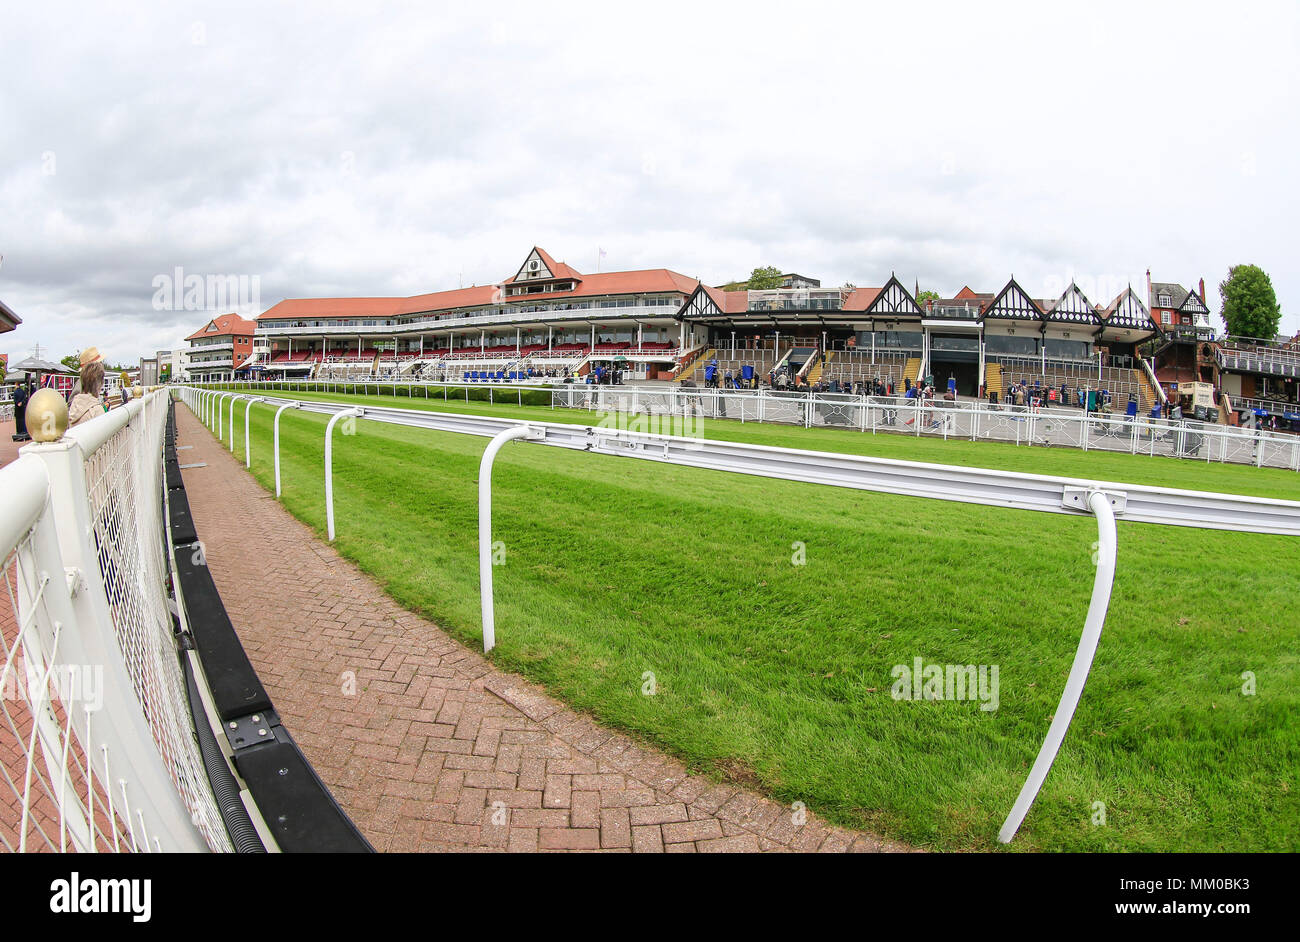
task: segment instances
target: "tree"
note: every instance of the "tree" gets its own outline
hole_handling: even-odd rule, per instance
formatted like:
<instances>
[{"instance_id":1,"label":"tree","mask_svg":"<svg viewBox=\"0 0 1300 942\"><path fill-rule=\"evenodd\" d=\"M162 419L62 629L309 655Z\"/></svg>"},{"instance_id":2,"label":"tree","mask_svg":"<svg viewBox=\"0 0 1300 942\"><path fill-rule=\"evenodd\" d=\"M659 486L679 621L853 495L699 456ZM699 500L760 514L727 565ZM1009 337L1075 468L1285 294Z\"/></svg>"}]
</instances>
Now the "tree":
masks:
<instances>
[{"instance_id":1,"label":"tree","mask_svg":"<svg viewBox=\"0 0 1300 942\"><path fill-rule=\"evenodd\" d=\"M763 290L780 288L782 284L782 272L776 267L756 267L752 272L747 284L748 290Z\"/></svg>"},{"instance_id":2,"label":"tree","mask_svg":"<svg viewBox=\"0 0 1300 942\"><path fill-rule=\"evenodd\" d=\"M75 371L80 371L80 364L79 353L75 353L63 357L59 362L64 366Z\"/></svg>"},{"instance_id":3,"label":"tree","mask_svg":"<svg viewBox=\"0 0 1300 942\"><path fill-rule=\"evenodd\" d=\"M937 301L941 298L936 290L925 289L918 292L916 299L919 305L924 306L927 301Z\"/></svg>"},{"instance_id":4,"label":"tree","mask_svg":"<svg viewBox=\"0 0 1300 942\"><path fill-rule=\"evenodd\" d=\"M1258 265L1240 264L1230 268L1227 279L1218 286L1222 300L1221 318L1230 337L1250 337L1271 340L1276 336L1281 317L1280 306L1269 277Z\"/></svg>"}]
</instances>

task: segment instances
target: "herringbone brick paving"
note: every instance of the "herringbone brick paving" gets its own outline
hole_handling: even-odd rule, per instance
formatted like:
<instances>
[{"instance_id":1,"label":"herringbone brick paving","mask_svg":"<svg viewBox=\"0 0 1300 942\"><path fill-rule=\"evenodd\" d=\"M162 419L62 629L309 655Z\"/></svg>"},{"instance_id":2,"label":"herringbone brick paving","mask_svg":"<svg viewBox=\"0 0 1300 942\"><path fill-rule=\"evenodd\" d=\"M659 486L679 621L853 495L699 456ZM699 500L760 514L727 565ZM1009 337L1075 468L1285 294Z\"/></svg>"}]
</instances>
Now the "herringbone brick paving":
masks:
<instances>
[{"instance_id":1,"label":"herringbone brick paving","mask_svg":"<svg viewBox=\"0 0 1300 942\"><path fill-rule=\"evenodd\" d=\"M190 504L214 579L246 650L289 730L335 796L379 851L621 851L654 852L907 850L864 833L844 830L743 789L691 774L677 761L599 726L518 677L504 673L429 622L399 607L376 584L279 506L183 405L177 405L178 443L194 445L182 463L207 462L183 473ZM347 672L355 673L355 692L346 692Z\"/></svg>"}]
</instances>

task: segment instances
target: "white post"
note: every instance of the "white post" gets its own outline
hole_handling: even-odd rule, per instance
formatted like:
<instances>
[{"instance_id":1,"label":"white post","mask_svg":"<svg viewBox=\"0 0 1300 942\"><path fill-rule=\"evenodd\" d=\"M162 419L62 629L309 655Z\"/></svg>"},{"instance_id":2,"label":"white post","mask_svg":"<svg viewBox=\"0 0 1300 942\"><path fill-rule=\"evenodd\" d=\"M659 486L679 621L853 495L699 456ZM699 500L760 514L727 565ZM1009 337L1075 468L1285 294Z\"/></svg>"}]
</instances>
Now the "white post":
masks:
<instances>
[{"instance_id":1,"label":"white post","mask_svg":"<svg viewBox=\"0 0 1300 942\"><path fill-rule=\"evenodd\" d=\"M525 426L517 426L498 433L489 443L481 459L478 481L479 489L479 555L483 648L485 654L495 646L495 640L491 547L491 473L495 457L503 445L510 441L523 438L537 439L544 436L544 429Z\"/></svg>"},{"instance_id":2,"label":"white post","mask_svg":"<svg viewBox=\"0 0 1300 942\"><path fill-rule=\"evenodd\" d=\"M301 408L300 403L292 402L281 405L276 411L273 422L273 439L274 461L275 491L277 499L281 496L281 482L279 436L279 428L281 415L288 408Z\"/></svg>"},{"instance_id":3,"label":"white post","mask_svg":"<svg viewBox=\"0 0 1300 942\"><path fill-rule=\"evenodd\" d=\"M334 414L328 422L325 433L324 459L325 473L325 495L327 519L327 531L328 541L332 542L335 537L332 476L332 434L334 427L339 420L345 417L355 417L363 415L363 411L357 407Z\"/></svg>"},{"instance_id":4,"label":"white post","mask_svg":"<svg viewBox=\"0 0 1300 942\"><path fill-rule=\"evenodd\" d=\"M232 396L230 413L229 418L229 446L233 455L234 451L234 445L235 441L234 436L234 411L235 399L242 398L238 395ZM218 437L220 438L220 433Z\"/></svg>"},{"instance_id":5,"label":"white post","mask_svg":"<svg viewBox=\"0 0 1300 942\"><path fill-rule=\"evenodd\" d=\"M1081 696L1103 628L1112 590L1115 570L1117 541L1115 518L1108 496L1103 491L1093 490L1088 493L1088 506L1097 519L1099 536L1093 592L1079 644L1064 690L1045 739L1027 779L998 835L998 841L1005 844L1014 837L1043 783L1056 757Z\"/></svg>"},{"instance_id":6,"label":"white post","mask_svg":"<svg viewBox=\"0 0 1300 942\"><path fill-rule=\"evenodd\" d=\"M245 420L245 438L246 468L251 469L250 423L251 406L255 403L266 401L263 397L250 398L246 407Z\"/></svg>"}]
</instances>

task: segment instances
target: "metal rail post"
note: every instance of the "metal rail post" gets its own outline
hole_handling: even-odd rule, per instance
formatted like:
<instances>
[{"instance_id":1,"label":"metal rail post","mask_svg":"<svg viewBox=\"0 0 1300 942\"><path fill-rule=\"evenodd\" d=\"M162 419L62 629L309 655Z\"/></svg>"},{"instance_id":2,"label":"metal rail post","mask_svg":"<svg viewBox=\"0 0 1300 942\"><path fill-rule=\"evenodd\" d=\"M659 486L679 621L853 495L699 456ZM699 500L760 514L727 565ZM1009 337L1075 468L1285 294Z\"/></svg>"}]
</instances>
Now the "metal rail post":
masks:
<instances>
[{"instance_id":1,"label":"metal rail post","mask_svg":"<svg viewBox=\"0 0 1300 942\"><path fill-rule=\"evenodd\" d=\"M540 439L545 437L545 429L527 426L518 426L502 430L491 439L481 459L478 482L479 488L479 556L483 649L485 654L495 646L495 632L491 548L491 472L496 455L507 442L518 439Z\"/></svg>"},{"instance_id":2,"label":"metal rail post","mask_svg":"<svg viewBox=\"0 0 1300 942\"><path fill-rule=\"evenodd\" d=\"M279 444L279 424L282 413L287 409L292 408L297 409L302 407L296 402L289 402L280 406L276 411L273 422L273 440L274 460L275 492L277 499L281 496L280 451Z\"/></svg>"},{"instance_id":3,"label":"metal rail post","mask_svg":"<svg viewBox=\"0 0 1300 942\"><path fill-rule=\"evenodd\" d=\"M325 475L325 495L327 519L327 529L328 541L333 542L335 535L332 477L332 435L334 427L340 419L347 417L358 417L364 414L361 408L352 408L334 414L327 424L325 435L324 457Z\"/></svg>"},{"instance_id":4,"label":"metal rail post","mask_svg":"<svg viewBox=\"0 0 1300 942\"><path fill-rule=\"evenodd\" d=\"M245 420L245 438L246 468L251 469L250 419L251 406L256 403L265 401L265 397L252 397L246 405Z\"/></svg>"},{"instance_id":5,"label":"metal rail post","mask_svg":"<svg viewBox=\"0 0 1300 942\"><path fill-rule=\"evenodd\" d=\"M1110 498L1103 490L1089 490L1087 494L1087 505L1098 521L1098 547L1093 591L1082 634L1064 690L1046 736L1026 781L998 835L999 843L1009 843L1015 835L1039 791L1055 759L1076 709L1089 673L1103 627L1112 591L1115 570L1117 539L1115 517Z\"/></svg>"}]
</instances>

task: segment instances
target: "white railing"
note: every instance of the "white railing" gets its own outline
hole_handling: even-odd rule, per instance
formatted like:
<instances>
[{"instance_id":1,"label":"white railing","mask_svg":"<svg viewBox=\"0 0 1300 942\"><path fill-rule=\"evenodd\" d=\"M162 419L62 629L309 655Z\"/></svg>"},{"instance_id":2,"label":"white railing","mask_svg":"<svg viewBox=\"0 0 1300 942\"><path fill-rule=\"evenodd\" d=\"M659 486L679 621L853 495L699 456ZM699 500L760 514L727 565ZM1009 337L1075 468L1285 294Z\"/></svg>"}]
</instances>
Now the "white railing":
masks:
<instances>
[{"instance_id":1,"label":"white railing","mask_svg":"<svg viewBox=\"0 0 1300 942\"><path fill-rule=\"evenodd\" d=\"M1261 410L1273 415L1300 414L1300 403L1286 400L1238 397L1234 397L1230 400L1229 411L1248 411Z\"/></svg>"},{"instance_id":2,"label":"white railing","mask_svg":"<svg viewBox=\"0 0 1300 942\"><path fill-rule=\"evenodd\" d=\"M1175 421L1114 413L1086 412L1078 408L992 405L982 400L932 401L829 393L751 391L672 386L592 385L579 382L554 385L539 378L532 382L468 382L456 376L444 384L405 376L348 379L221 383L221 388L236 391L281 390L293 392L382 394L400 398L470 402L474 390L485 390L488 403L524 404L523 396L543 388L550 392L552 407L671 417L682 416L848 429L861 432L996 441L1028 446L1058 446L1300 470L1300 436L1187 420Z\"/></svg>"},{"instance_id":3,"label":"white railing","mask_svg":"<svg viewBox=\"0 0 1300 942\"><path fill-rule=\"evenodd\" d=\"M61 441L25 446L18 460L0 470L0 558L5 586L0 595L0 692L0 850L159 851L232 849L198 750L170 615L162 510L162 443L167 411L167 393L159 390L69 431Z\"/></svg>"},{"instance_id":4,"label":"white railing","mask_svg":"<svg viewBox=\"0 0 1300 942\"><path fill-rule=\"evenodd\" d=\"M667 319L673 317L680 305L647 305L616 307L576 306L560 307L543 311L516 311L458 316L430 317L406 322L369 325L332 324L309 326L286 326L258 325L256 337L273 338L283 336L328 336L351 337L377 335L390 337L452 328L535 322L553 322L566 319L593 320L601 323L623 319L655 317Z\"/></svg>"}]
</instances>

